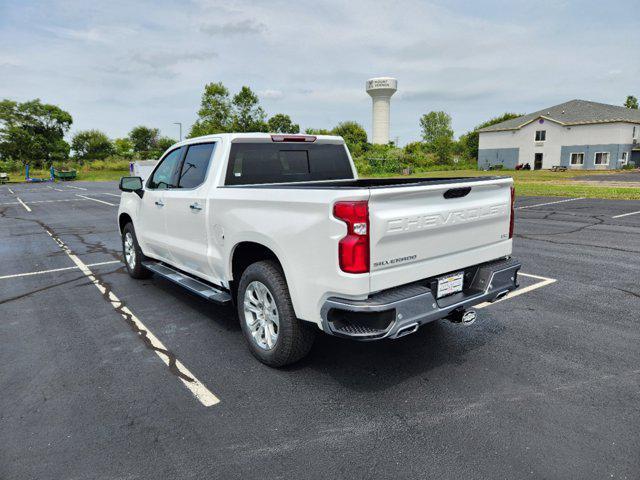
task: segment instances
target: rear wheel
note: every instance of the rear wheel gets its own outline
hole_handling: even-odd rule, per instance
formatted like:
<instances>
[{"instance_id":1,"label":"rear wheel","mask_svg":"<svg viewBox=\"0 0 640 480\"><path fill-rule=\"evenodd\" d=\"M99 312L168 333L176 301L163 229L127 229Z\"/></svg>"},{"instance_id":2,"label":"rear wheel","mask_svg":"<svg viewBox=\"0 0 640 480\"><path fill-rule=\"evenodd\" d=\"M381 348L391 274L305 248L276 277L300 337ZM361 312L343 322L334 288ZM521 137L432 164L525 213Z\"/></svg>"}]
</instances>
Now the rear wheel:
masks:
<instances>
[{"instance_id":1,"label":"rear wheel","mask_svg":"<svg viewBox=\"0 0 640 480\"><path fill-rule=\"evenodd\" d=\"M143 266L142 263L146 258L142 252L138 243L134 228L132 223L127 223L123 229L122 234L122 242L123 254L127 270L130 276L137 279L148 278L153 274Z\"/></svg>"},{"instance_id":2,"label":"rear wheel","mask_svg":"<svg viewBox=\"0 0 640 480\"><path fill-rule=\"evenodd\" d=\"M264 364L274 367L284 366L295 362L307 355L312 346L315 335L313 327L297 319L294 312L285 278L279 266L274 261L260 261L249 266L242 274L238 288L237 307L243 333L248 343L251 353Z\"/></svg>"}]
</instances>

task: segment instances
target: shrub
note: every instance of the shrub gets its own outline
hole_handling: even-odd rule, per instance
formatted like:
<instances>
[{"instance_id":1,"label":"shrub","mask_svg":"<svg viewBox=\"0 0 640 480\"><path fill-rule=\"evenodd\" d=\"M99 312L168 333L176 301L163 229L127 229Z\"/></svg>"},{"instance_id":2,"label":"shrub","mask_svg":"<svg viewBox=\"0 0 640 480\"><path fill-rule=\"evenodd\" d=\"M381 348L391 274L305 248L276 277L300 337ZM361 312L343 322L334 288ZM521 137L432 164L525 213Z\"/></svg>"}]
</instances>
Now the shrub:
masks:
<instances>
[{"instance_id":1,"label":"shrub","mask_svg":"<svg viewBox=\"0 0 640 480\"><path fill-rule=\"evenodd\" d=\"M57 162L53 162L53 165L54 169L59 170L80 170L81 166L81 164L77 162L65 161L61 161Z\"/></svg>"},{"instance_id":2,"label":"shrub","mask_svg":"<svg viewBox=\"0 0 640 480\"><path fill-rule=\"evenodd\" d=\"M17 172L21 170L22 170L22 166L21 162L11 160L7 160L5 161L0 161L0 172L8 173L11 172Z\"/></svg>"},{"instance_id":3,"label":"shrub","mask_svg":"<svg viewBox=\"0 0 640 480\"><path fill-rule=\"evenodd\" d=\"M110 156L102 160L96 160L89 162L85 163L82 170L86 172L93 171L118 170L128 170L129 166L129 160L118 156Z\"/></svg>"}]
</instances>

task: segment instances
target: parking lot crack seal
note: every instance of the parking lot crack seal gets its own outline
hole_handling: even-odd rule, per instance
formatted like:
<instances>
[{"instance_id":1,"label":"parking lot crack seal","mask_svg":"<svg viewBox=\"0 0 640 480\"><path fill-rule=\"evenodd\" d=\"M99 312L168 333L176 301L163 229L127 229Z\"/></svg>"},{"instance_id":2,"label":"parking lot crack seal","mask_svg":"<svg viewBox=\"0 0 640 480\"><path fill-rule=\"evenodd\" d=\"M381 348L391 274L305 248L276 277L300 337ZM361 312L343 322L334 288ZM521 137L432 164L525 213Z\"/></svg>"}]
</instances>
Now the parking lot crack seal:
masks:
<instances>
[{"instance_id":1,"label":"parking lot crack seal","mask_svg":"<svg viewBox=\"0 0 640 480\"><path fill-rule=\"evenodd\" d=\"M134 333L138 334L145 345L149 349L165 356L168 361L168 368L173 374L186 381L193 382L194 378L181 372L178 368L176 362L177 360L175 354L166 348L161 348L153 343L146 329L140 328L134 320L132 315L121 300L113 295L110 284L94 273L93 276L95 279L94 283L98 282L102 286L101 293L104 299L110 303L114 308L124 319L131 328Z\"/></svg>"},{"instance_id":2,"label":"parking lot crack seal","mask_svg":"<svg viewBox=\"0 0 640 480\"><path fill-rule=\"evenodd\" d=\"M79 280L83 280L87 277L83 275L74 278L53 284L34 290L32 290L26 293L12 297L6 299L0 300L0 305L1 305L17 300L28 297L34 294L42 292L60 286L69 284ZM90 283L85 283L81 285L90 285Z\"/></svg>"},{"instance_id":3,"label":"parking lot crack seal","mask_svg":"<svg viewBox=\"0 0 640 480\"><path fill-rule=\"evenodd\" d=\"M550 239L542 238L535 234L516 234L515 237L536 241L551 243L559 245L571 246L600 248L602 249L622 252L627 253L632 253L636 254L640 253L640 251L627 249L608 246L603 245L589 244L570 242L564 242Z\"/></svg>"},{"instance_id":4,"label":"parking lot crack seal","mask_svg":"<svg viewBox=\"0 0 640 480\"><path fill-rule=\"evenodd\" d=\"M640 298L640 293L616 287L610 287L621 292Z\"/></svg>"},{"instance_id":5,"label":"parking lot crack seal","mask_svg":"<svg viewBox=\"0 0 640 480\"><path fill-rule=\"evenodd\" d=\"M126 306L112 291L111 285L105 281L86 267L78 266L84 274L100 291L104 299L112 305L116 312L120 314L135 333L139 335L146 347L153 351L166 357L167 361L167 365L172 373L187 382L193 382L194 378L182 372L177 366L175 354L169 350L154 344L147 330L139 326ZM54 240L67 255L75 257L75 255L69 248L56 234L52 229L43 223L39 222L48 235Z\"/></svg>"},{"instance_id":6,"label":"parking lot crack seal","mask_svg":"<svg viewBox=\"0 0 640 480\"><path fill-rule=\"evenodd\" d=\"M142 323L113 292L110 284L97 275L83 262L73 252L61 239L52 228L40 220L31 218L13 217L8 217L4 210L0 210L0 217L36 223L44 230L83 273L83 277L78 277L62 283L48 286L43 288L15 298L4 300L0 304L60 285L84 278L88 278L93 285L99 290L103 297L127 323L131 328L142 340L145 346L156 353L168 367L170 372L178 378L204 406L213 406L221 401L210 391L177 359L175 354L165 347L163 343L151 332Z\"/></svg>"}]
</instances>

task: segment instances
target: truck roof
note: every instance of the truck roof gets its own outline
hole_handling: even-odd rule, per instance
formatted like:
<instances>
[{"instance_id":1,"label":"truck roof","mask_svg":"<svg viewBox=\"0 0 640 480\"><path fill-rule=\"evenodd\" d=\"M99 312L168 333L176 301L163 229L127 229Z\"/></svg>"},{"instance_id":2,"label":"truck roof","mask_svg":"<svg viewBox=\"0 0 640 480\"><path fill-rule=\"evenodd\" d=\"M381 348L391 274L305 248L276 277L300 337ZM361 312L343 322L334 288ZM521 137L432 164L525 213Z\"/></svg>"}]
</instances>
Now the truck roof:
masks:
<instances>
[{"instance_id":1,"label":"truck roof","mask_svg":"<svg viewBox=\"0 0 640 480\"><path fill-rule=\"evenodd\" d=\"M284 137L284 140L278 141L286 141L286 137L315 137L314 143L319 143L344 144L343 138L339 136L329 135L286 134L267 133L257 132L251 133L222 133L189 138L175 144L174 146L186 145L200 142L208 140L221 139L227 139L232 142L249 142L253 141L260 142L271 142L275 140L271 137Z\"/></svg>"}]
</instances>

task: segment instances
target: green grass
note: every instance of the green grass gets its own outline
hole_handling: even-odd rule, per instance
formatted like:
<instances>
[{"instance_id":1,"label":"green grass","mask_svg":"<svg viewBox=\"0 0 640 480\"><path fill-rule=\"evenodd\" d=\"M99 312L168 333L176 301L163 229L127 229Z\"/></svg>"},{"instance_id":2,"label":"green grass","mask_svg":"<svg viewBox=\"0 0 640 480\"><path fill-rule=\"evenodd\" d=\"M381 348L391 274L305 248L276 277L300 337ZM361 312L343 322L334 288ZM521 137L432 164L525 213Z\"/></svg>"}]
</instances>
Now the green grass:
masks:
<instances>
[{"instance_id":1,"label":"green grass","mask_svg":"<svg viewBox=\"0 0 640 480\"><path fill-rule=\"evenodd\" d=\"M602 176L605 181L607 176L620 171L577 171L553 172L545 170L539 171L514 171L508 170L504 171L452 170L450 171L431 171L414 173L409 177L429 177L433 178L486 176L499 175L513 177L518 195L531 196L560 196L628 200L640 200L640 188L603 186L578 184L572 183L587 175L595 175ZM371 177L386 177L390 175L371 175Z\"/></svg>"},{"instance_id":2,"label":"green grass","mask_svg":"<svg viewBox=\"0 0 640 480\"><path fill-rule=\"evenodd\" d=\"M539 182L516 182L516 191L518 195L531 196L562 196L623 200L640 200L640 188L596 186L580 185L570 185L554 184Z\"/></svg>"},{"instance_id":3,"label":"green grass","mask_svg":"<svg viewBox=\"0 0 640 480\"><path fill-rule=\"evenodd\" d=\"M85 181L119 181L121 177L129 175L129 170L128 169L124 170L102 170L83 172L79 172L77 179Z\"/></svg>"}]
</instances>

